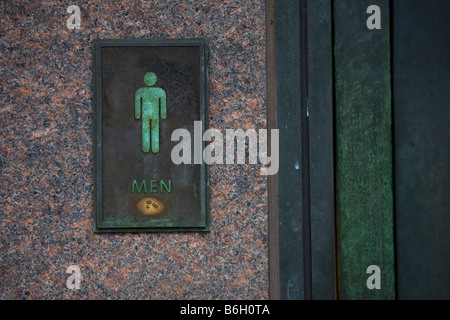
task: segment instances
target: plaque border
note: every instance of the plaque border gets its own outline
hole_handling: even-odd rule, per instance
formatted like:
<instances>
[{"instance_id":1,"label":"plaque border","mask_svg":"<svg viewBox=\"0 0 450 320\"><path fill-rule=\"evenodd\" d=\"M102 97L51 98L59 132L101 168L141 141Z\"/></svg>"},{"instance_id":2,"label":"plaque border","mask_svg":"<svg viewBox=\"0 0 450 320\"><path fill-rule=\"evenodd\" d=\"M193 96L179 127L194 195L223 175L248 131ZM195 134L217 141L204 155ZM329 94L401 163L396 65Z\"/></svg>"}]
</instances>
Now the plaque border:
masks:
<instances>
[{"instance_id":1,"label":"plaque border","mask_svg":"<svg viewBox=\"0 0 450 320\"><path fill-rule=\"evenodd\" d=\"M92 49L93 63L92 67L93 75L93 82L92 86L93 98L93 126L94 182L93 221L93 233L107 233L120 232L122 233L133 232L210 232L209 215L209 200L210 196L209 187L209 166L202 161L200 165L200 185L201 217L200 221L190 222L175 222L169 223L156 221L150 224L148 222L138 223L131 227L124 226L123 224L106 223L102 222L102 165L103 161L102 146L102 111L101 88L101 49L105 47L128 47L132 46L139 47L158 47L162 46L179 47L199 47L200 69L200 121L202 121L202 132L205 132L209 126L208 109L208 41L205 39L95 39L92 43ZM202 151L205 147L205 141L202 140Z\"/></svg>"}]
</instances>

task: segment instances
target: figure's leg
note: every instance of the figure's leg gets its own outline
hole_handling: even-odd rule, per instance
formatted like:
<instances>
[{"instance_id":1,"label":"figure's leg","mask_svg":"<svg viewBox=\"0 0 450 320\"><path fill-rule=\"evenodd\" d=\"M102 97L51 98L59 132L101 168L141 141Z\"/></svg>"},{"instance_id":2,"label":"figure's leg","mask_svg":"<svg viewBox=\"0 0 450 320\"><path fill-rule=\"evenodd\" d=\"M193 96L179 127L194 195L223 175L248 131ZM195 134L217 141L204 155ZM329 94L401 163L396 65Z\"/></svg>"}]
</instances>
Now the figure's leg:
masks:
<instances>
[{"instance_id":1,"label":"figure's leg","mask_svg":"<svg viewBox=\"0 0 450 320\"><path fill-rule=\"evenodd\" d=\"M142 150L144 153L148 153L150 150L150 120L145 118L142 118Z\"/></svg>"},{"instance_id":2,"label":"figure's leg","mask_svg":"<svg viewBox=\"0 0 450 320\"><path fill-rule=\"evenodd\" d=\"M159 119L154 120L153 118L151 121L151 134L152 148L152 152L154 153L158 153L159 151Z\"/></svg>"}]
</instances>

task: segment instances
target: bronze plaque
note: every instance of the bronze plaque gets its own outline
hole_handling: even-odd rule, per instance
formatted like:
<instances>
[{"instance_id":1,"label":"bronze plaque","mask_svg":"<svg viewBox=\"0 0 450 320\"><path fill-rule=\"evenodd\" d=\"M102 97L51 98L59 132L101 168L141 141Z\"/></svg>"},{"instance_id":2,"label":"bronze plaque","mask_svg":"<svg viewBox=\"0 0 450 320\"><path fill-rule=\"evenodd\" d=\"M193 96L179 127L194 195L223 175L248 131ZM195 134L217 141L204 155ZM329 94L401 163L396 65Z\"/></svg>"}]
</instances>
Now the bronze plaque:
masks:
<instances>
[{"instance_id":1,"label":"bronze plaque","mask_svg":"<svg viewBox=\"0 0 450 320\"><path fill-rule=\"evenodd\" d=\"M172 133L179 128L189 131L194 145L194 131L201 128L201 135L207 127L207 45L206 40L98 40L94 44L95 140L95 189L94 232L144 232L209 231L208 186L208 166L203 162L175 164L171 155L179 141L172 141ZM205 142L200 142L203 150Z\"/></svg>"}]
</instances>

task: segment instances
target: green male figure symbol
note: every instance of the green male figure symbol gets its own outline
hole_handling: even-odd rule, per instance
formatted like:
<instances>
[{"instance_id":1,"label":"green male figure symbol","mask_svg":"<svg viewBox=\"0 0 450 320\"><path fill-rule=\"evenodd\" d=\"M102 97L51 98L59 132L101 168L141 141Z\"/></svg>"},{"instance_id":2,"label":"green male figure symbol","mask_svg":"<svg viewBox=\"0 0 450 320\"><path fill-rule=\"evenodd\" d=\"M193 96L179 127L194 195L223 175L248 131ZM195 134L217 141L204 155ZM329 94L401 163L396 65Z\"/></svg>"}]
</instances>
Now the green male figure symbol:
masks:
<instances>
[{"instance_id":1,"label":"green male figure symbol","mask_svg":"<svg viewBox=\"0 0 450 320\"><path fill-rule=\"evenodd\" d=\"M157 78L156 74L152 72L149 72L144 75L144 83L149 87L144 87L137 90L135 94L135 119L140 120L142 117L142 151L147 154L150 150L150 143L151 145L151 151L155 154L159 152L159 119L166 119L167 112L166 107L166 93L162 88L156 87L152 87L157 82Z\"/></svg>"}]
</instances>

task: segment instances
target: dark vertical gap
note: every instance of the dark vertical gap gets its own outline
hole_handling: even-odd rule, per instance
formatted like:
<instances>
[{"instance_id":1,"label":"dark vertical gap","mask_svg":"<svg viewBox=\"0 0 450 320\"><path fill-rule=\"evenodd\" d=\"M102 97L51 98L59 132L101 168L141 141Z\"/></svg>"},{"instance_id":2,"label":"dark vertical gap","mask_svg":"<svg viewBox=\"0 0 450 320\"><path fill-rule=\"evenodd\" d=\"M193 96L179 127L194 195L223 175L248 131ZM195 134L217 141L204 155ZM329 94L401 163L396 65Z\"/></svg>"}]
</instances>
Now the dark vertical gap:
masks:
<instances>
[{"instance_id":1,"label":"dark vertical gap","mask_svg":"<svg viewBox=\"0 0 450 320\"><path fill-rule=\"evenodd\" d=\"M333 114L333 149L334 167L335 205L335 253L336 281L335 285L336 291L336 299L339 300L340 292L339 259L339 235L338 212L338 205L337 201L338 197L337 169L337 143L336 120L336 89L335 85L336 83L335 64L336 66L335 55L336 52L335 47L335 4L334 0L330 0L331 2L331 26L332 48L332 78Z\"/></svg>"},{"instance_id":2,"label":"dark vertical gap","mask_svg":"<svg viewBox=\"0 0 450 320\"><path fill-rule=\"evenodd\" d=\"M280 275L280 266L279 245L280 241L279 234L278 188L278 174L268 176L268 229L269 253L269 299L274 300L279 300L281 296ZM267 111L267 128L269 132L268 139L268 148L272 151L271 136L271 129L277 129L277 96L276 89L277 85L276 80L276 40L275 19L276 17L274 0L266 0L265 4L266 18L266 71L267 83L266 87Z\"/></svg>"},{"instance_id":3,"label":"dark vertical gap","mask_svg":"<svg viewBox=\"0 0 450 320\"><path fill-rule=\"evenodd\" d=\"M312 300L312 265L311 242L310 192L310 170L309 129L308 104L308 73L307 68L308 64L307 27L307 0L302 0L300 4L299 12L300 22L299 26L300 28L300 80L301 99L300 103L301 113L302 154L302 193L303 205L302 209L303 213L303 251L304 279L304 300Z\"/></svg>"},{"instance_id":4,"label":"dark vertical gap","mask_svg":"<svg viewBox=\"0 0 450 320\"><path fill-rule=\"evenodd\" d=\"M397 240L396 231L396 212L395 179L395 158L395 123L394 100L394 6L393 1L389 1L390 12L389 16L390 32L390 58L391 80L391 125L392 147L392 173L393 181L392 179L393 209L393 224L394 230L393 234L394 246L394 271L395 275L394 280L394 287L395 300L398 296L398 278L397 276L398 272L396 258L397 260L396 247Z\"/></svg>"}]
</instances>

